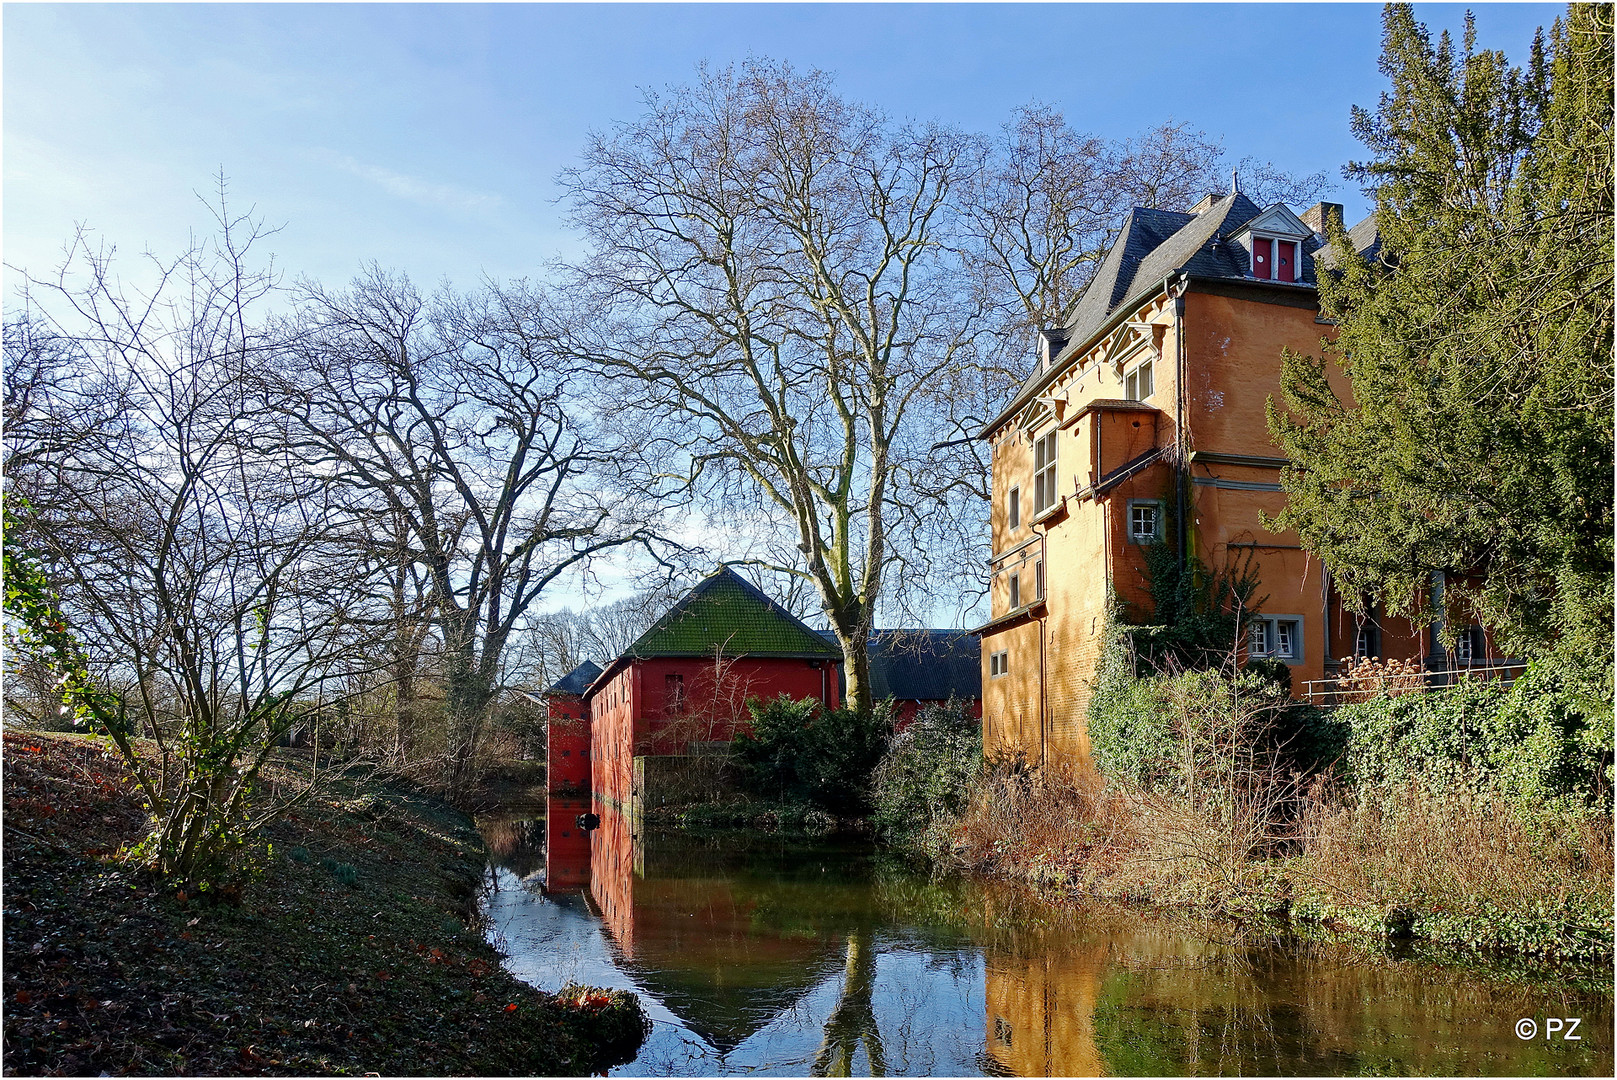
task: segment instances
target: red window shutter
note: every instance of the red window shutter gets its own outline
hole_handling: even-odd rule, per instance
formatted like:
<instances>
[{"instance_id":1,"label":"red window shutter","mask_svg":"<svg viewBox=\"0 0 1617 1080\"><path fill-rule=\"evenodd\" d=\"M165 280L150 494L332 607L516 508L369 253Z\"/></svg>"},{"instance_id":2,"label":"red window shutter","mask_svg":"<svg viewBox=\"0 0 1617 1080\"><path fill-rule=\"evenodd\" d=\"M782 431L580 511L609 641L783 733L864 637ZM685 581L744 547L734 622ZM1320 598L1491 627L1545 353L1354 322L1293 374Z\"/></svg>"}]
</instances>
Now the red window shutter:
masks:
<instances>
[{"instance_id":1,"label":"red window shutter","mask_svg":"<svg viewBox=\"0 0 1617 1080\"><path fill-rule=\"evenodd\" d=\"M1276 269L1275 276L1277 280L1287 282L1294 282L1296 278L1297 244L1293 242L1281 241L1276 244Z\"/></svg>"},{"instance_id":2,"label":"red window shutter","mask_svg":"<svg viewBox=\"0 0 1617 1080\"><path fill-rule=\"evenodd\" d=\"M1273 278L1272 259L1273 240L1266 238L1261 238L1253 237L1253 273L1255 277L1262 279L1269 279Z\"/></svg>"}]
</instances>

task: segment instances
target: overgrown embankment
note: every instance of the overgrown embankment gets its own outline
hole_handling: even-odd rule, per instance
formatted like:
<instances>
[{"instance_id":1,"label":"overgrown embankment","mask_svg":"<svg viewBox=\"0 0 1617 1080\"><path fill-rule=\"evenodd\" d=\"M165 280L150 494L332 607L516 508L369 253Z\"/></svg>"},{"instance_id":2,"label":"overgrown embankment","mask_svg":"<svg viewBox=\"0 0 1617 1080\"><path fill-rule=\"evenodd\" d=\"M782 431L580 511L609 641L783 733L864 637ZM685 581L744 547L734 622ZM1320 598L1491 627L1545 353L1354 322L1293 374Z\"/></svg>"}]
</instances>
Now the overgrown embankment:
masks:
<instances>
[{"instance_id":1,"label":"overgrown embankment","mask_svg":"<svg viewBox=\"0 0 1617 1080\"><path fill-rule=\"evenodd\" d=\"M1113 664L1096 693L1089 725L1100 770L993 762L943 797L912 778L913 796L888 814L889 830L947 866L1032 882L1095 898L1178 905L1245 917L1271 916L1391 939L1414 939L1557 959L1607 961L1613 954L1613 874L1610 712L1574 673L1538 666L1512 686L1472 683L1437 691L1369 689L1358 702L1327 712L1294 704L1271 679L1249 672L1195 671L1138 679ZM959 755L928 756L960 778Z\"/></svg>"},{"instance_id":2,"label":"overgrown embankment","mask_svg":"<svg viewBox=\"0 0 1617 1080\"><path fill-rule=\"evenodd\" d=\"M88 737L7 732L4 738L4 1029L6 1074L257 1074L535 1075L591 1073L631 1058L644 1035L644 1017L633 995L582 990L547 995L508 976L477 925L476 896L484 865L481 839L465 816L403 785L356 777L335 783L269 830L242 864L243 874L214 895L192 896L116 858L118 851L141 837L146 819L115 758ZM295 784L299 765L292 760L271 768L266 783Z\"/></svg>"}]
</instances>

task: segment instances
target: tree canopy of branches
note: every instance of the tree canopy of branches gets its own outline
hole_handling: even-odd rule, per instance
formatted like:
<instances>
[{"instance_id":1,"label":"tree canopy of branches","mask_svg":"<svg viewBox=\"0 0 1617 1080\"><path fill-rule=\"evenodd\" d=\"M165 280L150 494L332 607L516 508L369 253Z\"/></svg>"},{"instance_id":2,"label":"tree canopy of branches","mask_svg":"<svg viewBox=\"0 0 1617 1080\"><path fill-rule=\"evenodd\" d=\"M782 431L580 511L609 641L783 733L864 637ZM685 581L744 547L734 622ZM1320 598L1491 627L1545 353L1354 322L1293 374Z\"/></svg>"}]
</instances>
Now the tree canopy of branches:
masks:
<instances>
[{"instance_id":1,"label":"tree canopy of branches","mask_svg":"<svg viewBox=\"0 0 1617 1080\"><path fill-rule=\"evenodd\" d=\"M429 303L403 278L374 270L342 292L306 285L282 360L278 393L298 451L346 493L344 503L363 527L362 555L389 570L394 599L414 594L399 575L425 582L426 612L436 633L448 728L445 780L451 792L462 788L500 684L506 646L541 593L557 579L610 549L649 538L634 502L607 494L610 459L603 453L569 383L573 373L560 363L533 319L539 305L523 286L488 286L469 296L442 293ZM416 634L393 651L398 675L413 668L420 618L401 630Z\"/></svg>"},{"instance_id":2,"label":"tree canopy of branches","mask_svg":"<svg viewBox=\"0 0 1617 1080\"><path fill-rule=\"evenodd\" d=\"M936 125L901 124L836 96L825 75L753 62L738 70L705 71L693 85L649 98L641 118L590 140L581 166L563 174L577 224L592 246L589 259L574 268L576 307L559 321L576 354L595 363L633 435L629 442L660 495L700 494L730 517L791 530L800 557L774 566L811 582L846 656L849 701L869 706L865 644L883 594L897 579L921 577L928 547L914 541L923 530L939 527L945 507L926 504L920 494L950 373L971 368L978 313L951 248L949 199L972 169L972 140Z\"/></svg>"},{"instance_id":3,"label":"tree canopy of branches","mask_svg":"<svg viewBox=\"0 0 1617 1080\"><path fill-rule=\"evenodd\" d=\"M1562 649L1589 657L1610 676L1613 538L1613 116L1612 7L1574 4L1522 71L1495 51L1476 51L1470 21L1460 50L1444 35L1436 46L1406 5L1386 9L1382 68L1392 84L1375 111L1355 109L1353 127L1374 157L1349 169L1373 193L1382 254L1366 262L1337 234L1332 245L1341 273L1321 282L1322 309L1338 322L1339 336L1323 358L1288 357L1283 374L1284 410L1270 406L1271 428L1296 466L1283 475L1290 505L1279 520L1320 553L1346 596L1364 595L1415 615L1432 570L1450 574L1445 598L1455 613L1469 605L1517 656ZM1352 395L1338 395L1327 377L1332 365L1344 373Z\"/></svg>"},{"instance_id":4,"label":"tree canopy of branches","mask_svg":"<svg viewBox=\"0 0 1617 1080\"><path fill-rule=\"evenodd\" d=\"M253 268L248 252L261 233L250 219L229 215L220 186L218 238L165 265L152 260L153 287L144 293L115 279L110 252L79 244L56 279L31 283L47 314L30 311L21 334L8 327L7 345L42 344L27 402L7 396L25 422L8 432L8 466L17 463L32 505L8 501L6 537L8 633L54 673L67 710L110 735L139 785L154 824L142 850L156 869L197 884L214 880L255 826L285 809L286 797L260 798L255 780L278 739L296 722L319 718L330 687L366 664L367 633L349 617L354 580L338 544L338 522L326 480L304 468L248 388L271 343L253 313L274 286L269 272Z\"/></svg>"},{"instance_id":5,"label":"tree canopy of branches","mask_svg":"<svg viewBox=\"0 0 1617 1080\"><path fill-rule=\"evenodd\" d=\"M958 597L964 610L981 589L979 499L987 499L987 468L971 438L1020 378L1034 329L1057 322L1089 278L1129 204L1185 206L1212 189L1223 150L1183 125L1165 125L1133 140L1111 143L1077 134L1051 109L1021 111L996 144L937 124L902 123L838 95L827 75L753 60L737 69L703 70L694 84L647 97L641 117L590 139L582 164L561 176L591 255L572 269L571 306L553 312L559 335L603 374L613 408L632 418L625 444L660 497L689 496L731 521L791 537L793 557L760 557L757 563L810 584L845 653L850 702L869 704L864 641L880 611L930 614L941 596ZM1319 185L1254 166L1292 194Z\"/></svg>"}]
</instances>

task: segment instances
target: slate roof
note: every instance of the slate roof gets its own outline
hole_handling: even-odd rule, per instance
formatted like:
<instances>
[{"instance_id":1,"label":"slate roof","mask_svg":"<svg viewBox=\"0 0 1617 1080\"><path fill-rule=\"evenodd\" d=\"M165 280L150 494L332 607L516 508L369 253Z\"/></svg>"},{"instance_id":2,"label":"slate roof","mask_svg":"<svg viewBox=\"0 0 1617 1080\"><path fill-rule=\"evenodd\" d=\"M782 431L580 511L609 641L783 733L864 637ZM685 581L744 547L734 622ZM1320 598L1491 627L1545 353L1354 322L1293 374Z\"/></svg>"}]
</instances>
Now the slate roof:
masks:
<instances>
[{"instance_id":1,"label":"slate roof","mask_svg":"<svg viewBox=\"0 0 1617 1080\"><path fill-rule=\"evenodd\" d=\"M818 659L840 659L838 649L728 567L721 567L674 605L623 654L629 658L713 656L716 646L723 655Z\"/></svg>"},{"instance_id":2,"label":"slate roof","mask_svg":"<svg viewBox=\"0 0 1617 1080\"><path fill-rule=\"evenodd\" d=\"M1229 239L1265 210L1237 191L1219 198L1199 214L1138 207L1131 210L1113 247L1080 297L1066 323L1066 344L1047 369L1036 364L1008 406L983 431L993 430L1033 395L1044 380L1073 356L1091 348L1093 339L1121 309L1140 299L1178 270L1203 278L1224 278L1256 282L1249 274L1249 258L1244 248ZM1322 244L1317 237L1303 241L1298 280L1305 284L1315 281L1313 254Z\"/></svg>"},{"instance_id":3,"label":"slate roof","mask_svg":"<svg viewBox=\"0 0 1617 1080\"><path fill-rule=\"evenodd\" d=\"M1373 213L1348 230L1348 238L1354 250L1367 260L1373 261L1379 256L1381 244L1375 219ZM1335 265L1334 255L1328 245L1315 254L1317 265L1328 269Z\"/></svg>"},{"instance_id":4,"label":"slate roof","mask_svg":"<svg viewBox=\"0 0 1617 1080\"><path fill-rule=\"evenodd\" d=\"M547 693L581 696L587 688L602 672L602 668L593 662L586 660L548 688Z\"/></svg>"},{"instance_id":5,"label":"slate roof","mask_svg":"<svg viewBox=\"0 0 1617 1080\"><path fill-rule=\"evenodd\" d=\"M908 629L875 631L869 642L873 698L879 700L891 697L900 700L939 701L951 698L976 699L981 697L980 641L965 630Z\"/></svg>"}]
</instances>

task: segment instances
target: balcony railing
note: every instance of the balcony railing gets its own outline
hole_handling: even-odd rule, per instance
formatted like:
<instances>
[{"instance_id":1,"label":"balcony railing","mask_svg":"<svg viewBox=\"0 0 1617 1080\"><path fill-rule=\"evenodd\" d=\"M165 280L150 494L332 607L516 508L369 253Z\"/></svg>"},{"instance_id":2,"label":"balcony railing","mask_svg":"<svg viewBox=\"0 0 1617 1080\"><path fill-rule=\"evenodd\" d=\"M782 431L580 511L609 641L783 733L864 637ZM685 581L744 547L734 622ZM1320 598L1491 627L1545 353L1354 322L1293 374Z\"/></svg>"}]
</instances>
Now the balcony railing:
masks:
<instances>
[{"instance_id":1,"label":"balcony railing","mask_svg":"<svg viewBox=\"0 0 1617 1080\"><path fill-rule=\"evenodd\" d=\"M1499 681L1509 685L1525 670L1526 662L1508 660L1483 663L1454 662L1445 664L1441 661L1430 664L1424 669L1409 672L1332 677L1303 682L1304 698L1312 705L1331 707L1384 695L1392 696L1451 686L1462 681Z\"/></svg>"}]
</instances>

